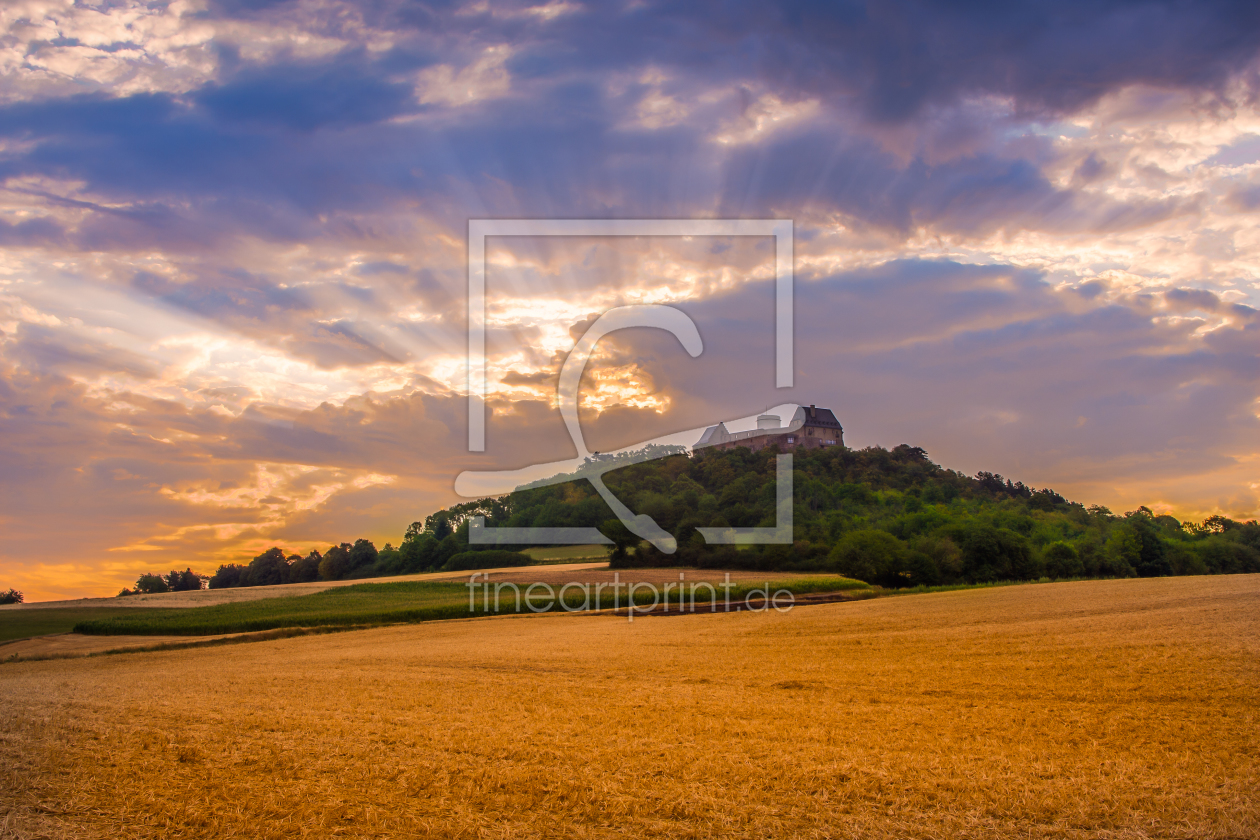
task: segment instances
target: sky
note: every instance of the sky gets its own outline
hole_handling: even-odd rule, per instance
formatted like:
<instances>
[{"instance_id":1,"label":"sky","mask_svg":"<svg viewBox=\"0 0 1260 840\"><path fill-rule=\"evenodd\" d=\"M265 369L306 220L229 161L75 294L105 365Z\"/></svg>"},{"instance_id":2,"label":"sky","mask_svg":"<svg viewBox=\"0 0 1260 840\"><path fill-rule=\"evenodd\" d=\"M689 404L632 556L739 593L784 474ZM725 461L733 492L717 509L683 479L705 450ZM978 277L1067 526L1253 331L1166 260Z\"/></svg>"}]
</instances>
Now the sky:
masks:
<instances>
[{"instance_id":1,"label":"sky","mask_svg":"<svg viewBox=\"0 0 1260 840\"><path fill-rule=\"evenodd\" d=\"M145 572L244 562L274 544L299 553L362 537L397 545L409 523L455 501L454 478L463 470L513 469L575 455L555 404L558 367L591 320L617 304L669 304L691 316L705 345L694 359L666 332L636 328L606 337L587 370L580 403L587 446L605 451L793 402L833 408L850 447L916 445L949 469L991 471L1119 512L1143 505L1187 519L1260 516L1260 11L1252 2L608 2L402 2L398 0L10 0L0 5L0 589L19 588L29 601L113 594ZM469 219L791 219L795 253L794 387L775 388L772 237L493 237L487 241L487 451L468 452L466 282Z\"/></svg>"}]
</instances>

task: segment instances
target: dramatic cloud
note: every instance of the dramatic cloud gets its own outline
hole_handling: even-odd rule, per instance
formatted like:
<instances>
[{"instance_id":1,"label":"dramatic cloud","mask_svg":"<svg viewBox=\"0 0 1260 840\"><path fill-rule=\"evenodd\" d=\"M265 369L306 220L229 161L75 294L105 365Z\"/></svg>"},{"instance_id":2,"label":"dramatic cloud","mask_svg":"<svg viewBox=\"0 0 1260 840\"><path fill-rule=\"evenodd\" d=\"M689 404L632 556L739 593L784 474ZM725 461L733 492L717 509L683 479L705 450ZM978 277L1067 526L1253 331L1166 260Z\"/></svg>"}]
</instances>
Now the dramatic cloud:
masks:
<instances>
[{"instance_id":1,"label":"dramatic cloud","mask_svg":"<svg viewBox=\"0 0 1260 840\"><path fill-rule=\"evenodd\" d=\"M574 454L553 404L557 370L584 327L611 305L674 304L695 317L707 349L691 360L670 336L640 329L606 339L583 380L588 444L606 450L796 400L836 408L852 445L918 443L948 467L994 470L1119 509L1157 503L1183 516L1260 514L1255 477L1260 263L1260 9L1244 2L808 3L414 3L389 0L19 0L0 9L0 517L0 582L36 597L110 593L145 570L241 560L276 542L298 549L360 536L397 541L408 523L450 500L459 470L525 466ZM490 238L487 250L488 452L466 452L466 233L469 218L791 218L797 279L796 389L773 388L773 242L765 237Z\"/></svg>"}]
</instances>

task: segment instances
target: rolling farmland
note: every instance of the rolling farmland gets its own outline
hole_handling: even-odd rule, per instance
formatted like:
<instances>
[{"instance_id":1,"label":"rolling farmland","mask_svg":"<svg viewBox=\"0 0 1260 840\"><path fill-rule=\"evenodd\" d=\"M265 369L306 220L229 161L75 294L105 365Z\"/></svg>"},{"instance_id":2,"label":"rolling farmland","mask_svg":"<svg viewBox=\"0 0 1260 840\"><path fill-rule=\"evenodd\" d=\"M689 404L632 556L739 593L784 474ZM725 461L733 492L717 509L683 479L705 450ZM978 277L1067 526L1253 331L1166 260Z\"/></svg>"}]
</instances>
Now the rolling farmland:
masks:
<instances>
[{"instance_id":1,"label":"rolling farmland","mask_svg":"<svg viewBox=\"0 0 1260 840\"><path fill-rule=\"evenodd\" d=\"M940 593L758 614L740 613L642 620L551 614L394 627L216 648L4 665L0 670L0 726L10 760L0 772L0 808L16 836L293 836L534 837L607 835L873 837L1245 837L1260 833L1260 765L1254 736L1260 704L1260 577L1233 576L1049 584Z\"/></svg>"}]
</instances>

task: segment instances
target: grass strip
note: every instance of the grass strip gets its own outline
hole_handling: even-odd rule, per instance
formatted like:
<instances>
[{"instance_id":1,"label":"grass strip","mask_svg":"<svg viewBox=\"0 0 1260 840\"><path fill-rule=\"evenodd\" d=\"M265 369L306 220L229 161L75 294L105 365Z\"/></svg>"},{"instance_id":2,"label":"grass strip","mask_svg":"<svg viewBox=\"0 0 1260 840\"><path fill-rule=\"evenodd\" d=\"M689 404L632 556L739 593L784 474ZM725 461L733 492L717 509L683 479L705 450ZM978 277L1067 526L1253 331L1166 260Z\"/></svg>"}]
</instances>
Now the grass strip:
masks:
<instances>
[{"instance_id":1,"label":"grass strip","mask_svg":"<svg viewBox=\"0 0 1260 840\"><path fill-rule=\"evenodd\" d=\"M355 585L299 596L247 601L167 611L95 618L77 623L73 632L91 635L166 635L189 636L252 632L298 627L326 627L415 622L565 610L570 612L608 609L629 604L626 583L615 592L610 585L586 584L587 590L567 584L561 600L558 586L496 582L487 589L477 588L471 593L466 582L424 581ZM728 588L731 601L745 599L751 591L769 588L771 593L783 589L796 594L867 589L866 583L838 577L822 578L791 578L764 584L731 584ZM670 603L691 602L693 584L696 605L725 600L727 596L721 585L690 581L682 593L675 586L666 594ZM633 601L637 607L664 602L662 586L635 585Z\"/></svg>"},{"instance_id":2,"label":"grass strip","mask_svg":"<svg viewBox=\"0 0 1260 840\"><path fill-rule=\"evenodd\" d=\"M71 632L77 624L91 620L141 614L151 609L157 609L166 613L167 608L133 608L106 606L82 607L78 606L56 607L37 607L30 604L19 607L0 610L0 652L4 644L34 637Z\"/></svg>"}]
</instances>

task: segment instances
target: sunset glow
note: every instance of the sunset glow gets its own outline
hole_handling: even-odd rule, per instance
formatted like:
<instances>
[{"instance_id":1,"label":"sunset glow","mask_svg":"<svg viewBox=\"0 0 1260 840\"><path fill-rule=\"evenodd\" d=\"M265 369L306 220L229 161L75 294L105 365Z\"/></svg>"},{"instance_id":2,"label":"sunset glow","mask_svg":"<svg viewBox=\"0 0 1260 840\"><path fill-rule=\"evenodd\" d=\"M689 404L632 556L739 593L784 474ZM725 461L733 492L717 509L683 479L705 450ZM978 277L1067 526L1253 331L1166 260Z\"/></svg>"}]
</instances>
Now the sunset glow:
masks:
<instances>
[{"instance_id":1,"label":"sunset glow","mask_svg":"<svg viewBox=\"0 0 1260 840\"><path fill-rule=\"evenodd\" d=\"M1229 3L1185 4L1145 16L1102 4L1047 4L1039 11L961 10L947 17L914 4L810 9L789 4L521 3L428 5L340 0L17 0L0 6L0 582L36 600L113 594L143 573L244 561L273 544L299 552L361 538L398 544L408 524L453 501L459 471L509 469L573 456L555 405L559 366L592 317L617 304L666 303L687 311L704 337L704 354L692 360L669 335L634 329L604 341L590 363L581 400L589 445L605 451L792 402L833 407L849 447L921 445L937 463L969 473L985 469L1120 512L1143 505L1187 519L1260 517L1260 43L1255 12ZM468 219L792 219L795 251L795 387L774 388L774 239L767 237L492 237L487 246L487 452L467 452L467 223Z\"/></svg>"}]
</instances>

